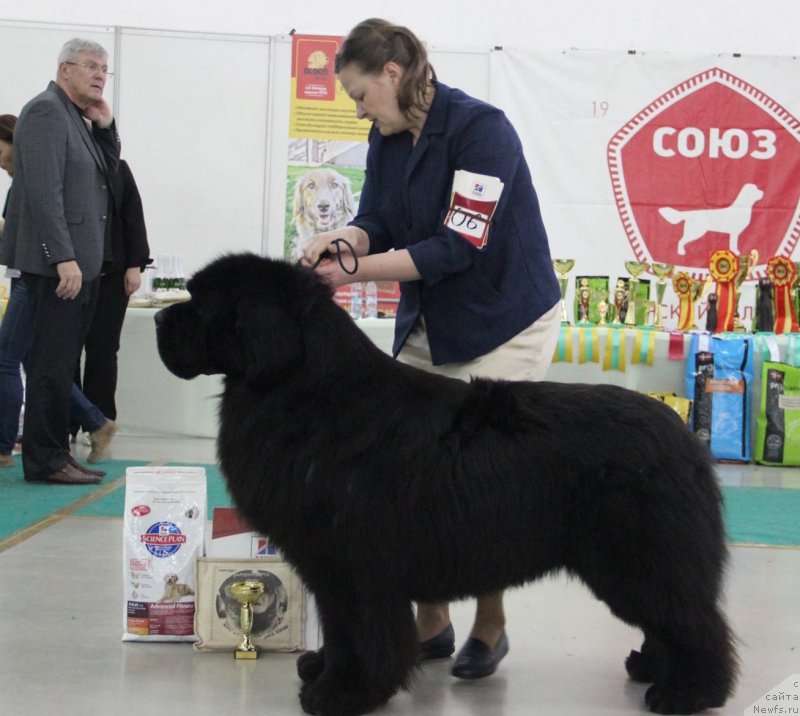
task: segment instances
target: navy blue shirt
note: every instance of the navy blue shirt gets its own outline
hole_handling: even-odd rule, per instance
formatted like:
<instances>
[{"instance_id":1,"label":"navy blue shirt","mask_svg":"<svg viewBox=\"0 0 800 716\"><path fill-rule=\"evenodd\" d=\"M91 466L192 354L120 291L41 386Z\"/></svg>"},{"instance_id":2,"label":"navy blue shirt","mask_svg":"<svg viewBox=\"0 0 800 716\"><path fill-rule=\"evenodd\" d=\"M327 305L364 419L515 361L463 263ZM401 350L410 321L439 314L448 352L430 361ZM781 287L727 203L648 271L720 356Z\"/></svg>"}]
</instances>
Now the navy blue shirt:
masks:
<instances>
[{"instance_id":1,"label":"navy blue shirt","mask_svg":"<svg viewBox=\"0 0 800 716\"><path fill-rule=\"evenodd\" d=\"M406 248L423 279L401 283L401 294L395 326L394 355L398 354L421 312L424 317L434 365L473 360L506 342L555 306L561 298L536 195L518 135L501 110L437 82L435 95L416 146L409 131L384 137L373 127L370 133L365 180L357 215L351 223L365 230L370 239L370 254ZM454 172L458 169L499 178L505 185L493 217L486 245L481 250L444 225L450 199Z\"/></svg>"}]
</instances>

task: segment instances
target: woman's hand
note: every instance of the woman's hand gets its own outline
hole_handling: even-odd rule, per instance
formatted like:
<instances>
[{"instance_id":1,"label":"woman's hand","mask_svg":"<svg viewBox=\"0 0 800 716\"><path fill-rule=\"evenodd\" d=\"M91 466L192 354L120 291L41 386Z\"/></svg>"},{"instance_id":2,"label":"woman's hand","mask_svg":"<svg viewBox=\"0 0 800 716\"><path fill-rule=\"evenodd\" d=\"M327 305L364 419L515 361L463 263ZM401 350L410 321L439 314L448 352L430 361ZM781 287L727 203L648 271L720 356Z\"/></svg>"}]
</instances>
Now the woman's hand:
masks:
<instances>
[{"instance_id":1,"label":"woman's hand","mask_svg":"<svg viewBox=\"0 0 800 716\"><path fill-rule=\"evenodd\" d=\"M327 251L333 255L336 250L335 239L343 239L353 246L357 256L365 255L368 251L369 245L367 234L362 229L352 226L348 226L344 228L314 235L303 250L303 254L300 261L303 266L314 267L322 254Z\"/></svg>"},{"instance_id":2,"label":"woman's hand","mask_svg":"<svg viewBox=\"0 0 800 716\"><path fill-rule=\"evenodd\" d=\"M335 241L341 238L350 245L357 256L362 256L369 252L369 240L367 234L361 228L349 226L342 229L321 233L314 236L303 250L303 255L300 261L301 265L313 268L319 277L324 281L335 288L357 280L352 274L348 274L343 270L337 255L340 251L345 266L349 267L355 263L355 259L346 244Z\"/></svg>"}]
</instances>

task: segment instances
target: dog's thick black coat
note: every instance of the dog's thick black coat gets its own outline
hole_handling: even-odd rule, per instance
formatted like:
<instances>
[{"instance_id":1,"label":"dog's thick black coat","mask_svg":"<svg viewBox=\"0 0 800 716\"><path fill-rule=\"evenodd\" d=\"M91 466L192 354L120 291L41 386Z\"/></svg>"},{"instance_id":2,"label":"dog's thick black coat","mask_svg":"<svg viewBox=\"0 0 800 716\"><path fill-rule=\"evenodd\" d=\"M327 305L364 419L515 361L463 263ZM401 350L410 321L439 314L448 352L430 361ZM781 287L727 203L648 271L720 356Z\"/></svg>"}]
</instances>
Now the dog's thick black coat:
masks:
<instances>
[{"instance_id":1,"label":"dog's thick black coat","mask_svg":"<svg viewBox=\"0 0 800 716\"><path fill-rule=\"evenodd\" d=\"M418 646L411 603L452 600L523 584L562 569L581 579L620 619L643 630L645 644L625 661L631 678L652 683L645 697L652 712L689 713L722 705L734 687L736 663L731 632L718 606L726 556L720 494L707 452L670 408L647 396L613 386L476 380L466 384L401 365L377 349L309 270L244 253L222 257L198 272L188 283L192 299L157 313L158 346L164 365L181 378L218 373L226 375L220 411L219 458L234 501L249 522L276 542L316 597L325 647L299 657L300 700L307 713L336 716L370 712L410 683Z\"/></svg>"}]
</instances>

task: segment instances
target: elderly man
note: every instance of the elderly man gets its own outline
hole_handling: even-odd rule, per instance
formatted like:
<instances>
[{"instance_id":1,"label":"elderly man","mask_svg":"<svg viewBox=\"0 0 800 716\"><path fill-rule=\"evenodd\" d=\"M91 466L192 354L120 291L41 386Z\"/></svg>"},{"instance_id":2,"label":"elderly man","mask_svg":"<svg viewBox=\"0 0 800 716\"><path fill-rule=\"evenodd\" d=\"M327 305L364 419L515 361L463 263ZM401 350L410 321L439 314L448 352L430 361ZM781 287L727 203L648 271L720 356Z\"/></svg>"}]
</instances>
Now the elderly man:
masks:
<instances>
[{"instance_id":1,"label":"elderly man","mask_svg":"<svg viewBox=\"0 0 800 716\"><path fill-rule=\"evenodd\" d=\"M120 148L112 113L102 94L109 74L106 49L94 42L75 38L66 43L59 54L56 80L24 106L17 123L14 136L15 172L0 251L0 263L20 270L27 289L32 323L32 345L27 368L26 403L24 423L23 472L26 480L71 484L99 483L104 473L80 466L69 454L70 395L75 369L95 305L101 267L111 258L108 227L110 212L110 177L117 170Z\"/></svg>"}]
</instances>

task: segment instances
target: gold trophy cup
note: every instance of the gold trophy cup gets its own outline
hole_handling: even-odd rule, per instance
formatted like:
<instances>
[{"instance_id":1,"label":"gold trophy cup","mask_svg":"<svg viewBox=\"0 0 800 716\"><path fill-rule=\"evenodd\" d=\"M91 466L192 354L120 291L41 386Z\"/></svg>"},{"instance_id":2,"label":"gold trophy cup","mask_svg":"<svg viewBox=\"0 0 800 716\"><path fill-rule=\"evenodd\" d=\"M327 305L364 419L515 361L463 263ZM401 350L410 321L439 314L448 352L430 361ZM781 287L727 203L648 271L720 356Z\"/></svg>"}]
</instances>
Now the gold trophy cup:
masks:
<instances>
[{"instance_id":1,"label":"gold trophy cup","mask_svg":"<svg viewBox=\"0 0 800 716\"><path fill-rule=\"evenodd\" d=\"M558 280L561 297L561 321L562 325L569 325L570 323L567 312L565 299L568 283L567 273L574 267L575 261L572 259L553 259L553 265L555 270L558 275Z\"/></svg>"},{"instance_id":2,"label":"gold trophy cup","mask_svg":"<svg viewBox=\"0 0 800 716\"><path fill-rule=\"evenodd\" d=\"M670 264L655 262L651 264L650 269L657 278L656 289L656 299L654 315L653 327L659 330L663 330L663 316L662 305L664 297L666 285L666 278L670 277L674 269L674 265Z\"/></svg>"},{"instance_id":3,"label":"gold trophy cup","mask_svg":"<svg viewBox=\"0 0 800 716\"><path fill-rule=\"evenodd\" d=\"M256 659L258 654L256 648L251 642L250 637L253 625L253 605L262 595L264 591L264 586L262 582L255 580L247 580L239 582L234 582L231 586L231 594L237 601L241 603L240 622L243 637L236 649L234 655L236 659Z\"/></svg>"},{"instance_id":4,"label":"gold trophy cup","mask_svg":"<svg viewBox=\"0 0 800 716\"><path fill-rule=\"evenodd\" d=\"M636 310L635 301L638 283L639 283L638 277L649 268L648 262L632 261L625 261L625 268L631 276L628 283L628 305L624 322L625 326L636 326Z\"/></svg>"}]
</instances>

